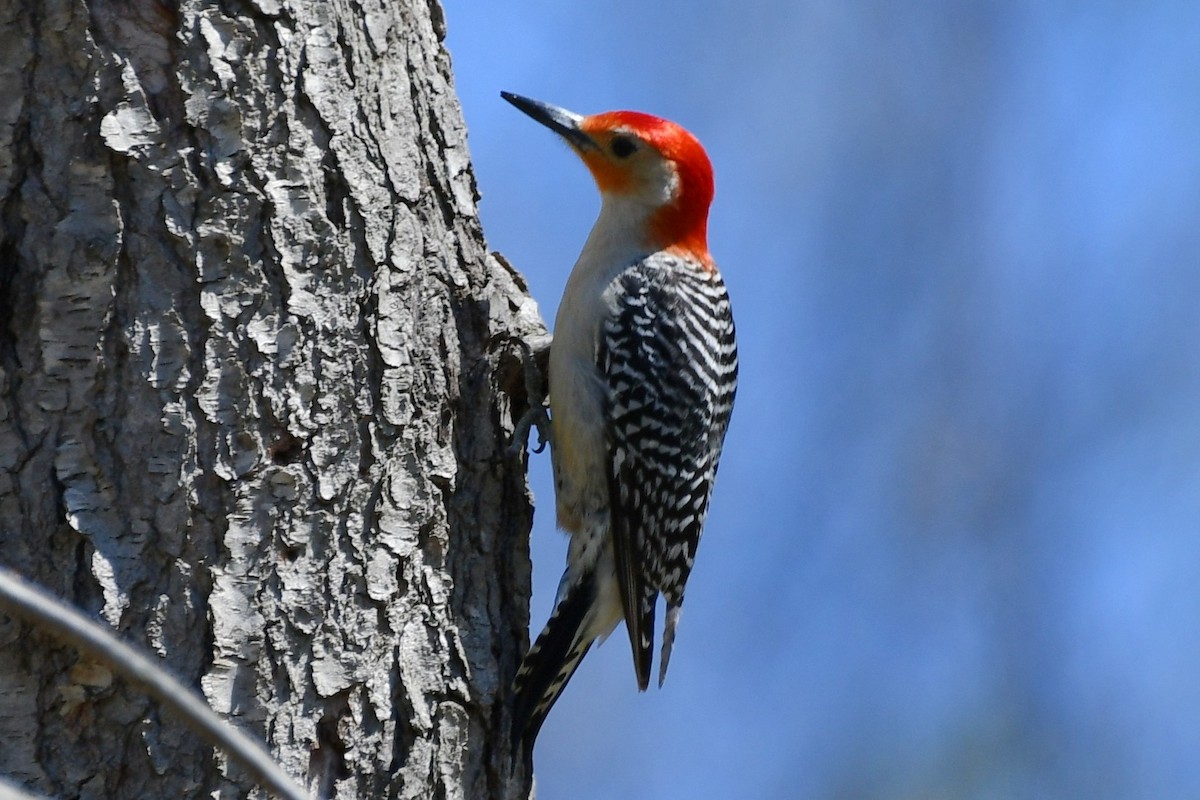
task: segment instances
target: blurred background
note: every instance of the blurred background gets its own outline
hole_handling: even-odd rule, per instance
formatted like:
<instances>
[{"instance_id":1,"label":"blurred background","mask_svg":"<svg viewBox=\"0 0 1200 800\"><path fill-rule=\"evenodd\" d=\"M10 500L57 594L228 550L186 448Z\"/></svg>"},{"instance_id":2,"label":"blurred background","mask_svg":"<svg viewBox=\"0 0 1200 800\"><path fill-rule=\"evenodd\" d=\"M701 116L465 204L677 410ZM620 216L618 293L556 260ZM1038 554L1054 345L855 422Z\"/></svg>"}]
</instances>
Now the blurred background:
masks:
<instances>
[{"instance_id":1,"label":"blurred background","mask_svg":"<svg viewBox=\"0 0 1200 800\"><path fill-rule=\"evenodd\" d=\"M799 0L764 2L447 3L446 8L457 85L466 113L487 239L525 274L548 322L600 204L589 176L564 145L497 96L502 88L588 113L627 107L676 119L705 142L718 174L709 241L733 297L742 357L738 400L666 687L638 695L624 633L589 655L544 728L537 749L539 798L1200 798L1200 3L1043 0L896 3ZM536 496L534 634L548 617L566 546L554 527L548 455L531 457Z\"/></svg>"}]
</instances>

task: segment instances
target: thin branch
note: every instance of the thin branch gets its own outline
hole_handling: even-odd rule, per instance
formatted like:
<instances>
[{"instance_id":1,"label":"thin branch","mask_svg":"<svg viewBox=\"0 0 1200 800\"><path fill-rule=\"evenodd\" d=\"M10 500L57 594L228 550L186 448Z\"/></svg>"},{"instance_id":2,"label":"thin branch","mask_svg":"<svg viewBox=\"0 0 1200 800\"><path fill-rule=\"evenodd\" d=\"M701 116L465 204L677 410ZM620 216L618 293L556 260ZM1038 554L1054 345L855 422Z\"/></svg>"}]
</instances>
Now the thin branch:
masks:
<instances>
[{"instance_id":1,"label":"thin branch","mask_svg":"<svg viewBox=\"0 0 1200 800\"><path fill-rule=\"evenodd\" d=\"M143 688L154 698L177 713L185 723L212 745L223 750L272 792L288 800L310 800L310 796L277 764L263 745L224 720L193 692L169 674L161 664L120 641L112 630L97 623L0 565L0 607L34 625L51 632Z\"/></svg>"}]
</instances>

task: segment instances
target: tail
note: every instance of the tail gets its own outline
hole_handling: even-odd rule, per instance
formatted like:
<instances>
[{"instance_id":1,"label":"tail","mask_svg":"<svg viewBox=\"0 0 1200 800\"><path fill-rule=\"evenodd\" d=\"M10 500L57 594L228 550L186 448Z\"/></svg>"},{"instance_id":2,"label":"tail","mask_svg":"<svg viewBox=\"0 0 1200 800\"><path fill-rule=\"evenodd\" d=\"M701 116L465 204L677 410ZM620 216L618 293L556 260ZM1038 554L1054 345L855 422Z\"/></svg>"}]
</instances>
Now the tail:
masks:
<instances>
[{"instance_id":1,"label":"tail","mask_svg":"<svg viewBox=\"0 0 1200 800\"><path fill-rule=\"evenodd\" d=\"M660 661L660 666L658 682L659 688L663 687L672 650L676 627L681 613L681 600L674 602L668 601L668 606L664 631Z\"/></svg>"},{"instance_id":2,"label":"tail","mask_svg":"<svg viewBox=\"0 0 1200 800\"><path fill-rule=\"evenodd\" d=\"M521 740L527 761L531 756L536 737L546 717L589 649L595 637L584 635L584 625L597 599L597 584L594 572L589 572L570 588L558 604L543 630L524 658L514 682L513 726L512 733L514 760L519 749L515 744Z\"/></svg>"}]
</instances>

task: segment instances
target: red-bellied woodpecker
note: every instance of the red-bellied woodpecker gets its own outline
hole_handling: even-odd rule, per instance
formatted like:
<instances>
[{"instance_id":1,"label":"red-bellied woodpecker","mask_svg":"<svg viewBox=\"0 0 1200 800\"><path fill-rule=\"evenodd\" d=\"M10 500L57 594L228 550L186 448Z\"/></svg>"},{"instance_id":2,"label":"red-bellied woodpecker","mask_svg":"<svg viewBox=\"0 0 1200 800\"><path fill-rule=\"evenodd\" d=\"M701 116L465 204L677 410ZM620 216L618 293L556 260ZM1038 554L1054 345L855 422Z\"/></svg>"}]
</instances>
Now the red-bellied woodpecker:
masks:
<instances>
[{"instance_id":1,"label":"red-bellied woodpecker","mask_svg":"<svg viewBox=\"0 0 1200 800\"><path fill-rule=\"evenodd\" d=\"M502 97L564 138L590 169L603 198L599 217L567 282L557 315L549 359L549 401L552 420L551 446L558 524L571 535L567 563L552 616L521 664L515 684L514 729L529 751L546 715L594 641L606 637L623 618L630 638L639 690L647 689L651 668L655 607L660 592L667 607L658 682L664 681L685 588L704 523L736 389L737 357L732 316L726 288L706 245L707 216L713 193L712 165L698 141L680 125L630 110L585 116L503 91Z\"/></svg>"}]
</instances>

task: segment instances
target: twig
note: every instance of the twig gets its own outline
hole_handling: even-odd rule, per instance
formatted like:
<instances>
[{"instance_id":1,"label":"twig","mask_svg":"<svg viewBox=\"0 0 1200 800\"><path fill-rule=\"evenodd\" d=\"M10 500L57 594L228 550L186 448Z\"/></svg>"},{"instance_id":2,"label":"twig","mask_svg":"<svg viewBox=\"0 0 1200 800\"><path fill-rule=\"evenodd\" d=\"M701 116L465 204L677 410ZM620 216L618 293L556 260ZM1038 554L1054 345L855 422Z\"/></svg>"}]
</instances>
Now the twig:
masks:
<instances>
[{"instance_id":1,"label":"twig","mask_svg":"<svg viewBox=\"0 0 1200 800\"><path fill-rule=\"evenodd\" d=\"M185 723L211 744L223 750L272 792L288 800L310 800L309 796L275 761L263 745L224 720L193 692L169 674L163 666L119 640L111 630L88 618L5 567L0 566L0 607L34 625L49 631L142 687L154 698L177 713Z\"/></svg>"}]
</instances>

